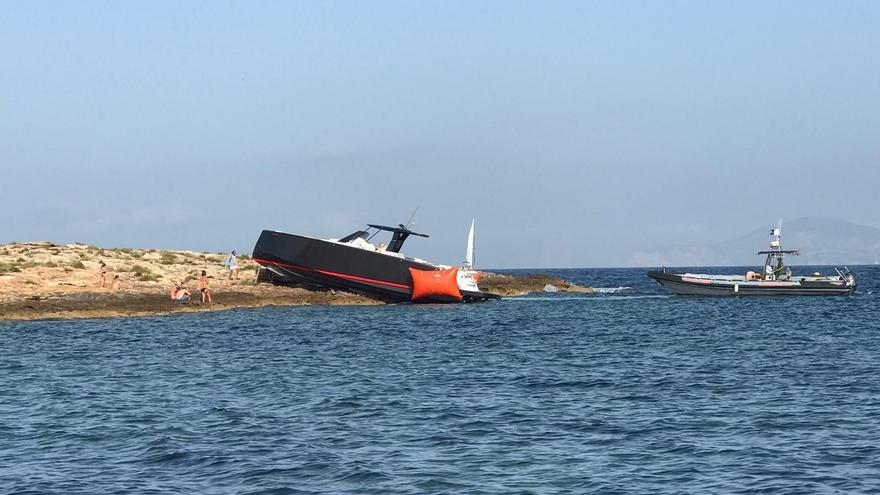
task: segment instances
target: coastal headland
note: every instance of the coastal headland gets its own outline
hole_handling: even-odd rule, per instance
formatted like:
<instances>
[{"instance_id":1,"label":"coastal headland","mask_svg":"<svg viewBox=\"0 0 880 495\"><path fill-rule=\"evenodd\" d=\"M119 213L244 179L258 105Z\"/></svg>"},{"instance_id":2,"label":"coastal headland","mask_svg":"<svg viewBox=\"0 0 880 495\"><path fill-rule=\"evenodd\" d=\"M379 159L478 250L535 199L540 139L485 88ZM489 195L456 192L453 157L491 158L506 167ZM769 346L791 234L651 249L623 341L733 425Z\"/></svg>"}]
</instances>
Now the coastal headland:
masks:
<instances>
[{"instance_id":1,"label":"coastal headland","mask_svg":"<svg viewBox=\"0 0 880 495\"><path fill-rule=\"evenodd\" d=\"M101 248L84 244L58 244L43 241L0 245L0 320L60 319L156 315L183 312L196 312L272 306L321 305L377 305L383 302L362 295L339 291L324 291L256 282L259 265L244 255L237 257L240 270L237 278L232 278L223 263L227 254L194 251L118 248ZM544 290L546 285L552 285L560 291L590 293L593 289L573 285L559 278L543 274L518 275L485 273L480 282L481 289L504 296L520 295ZM207 271L213 304L202 303L196 285L202 270ZM192 293L192 301L183 303L170 300L170 289L181 281ZM104 287L101 286L102 262L105 270ZM119 281L116 289L113 283L116 276Z\"/></svg>"}]
</instances>

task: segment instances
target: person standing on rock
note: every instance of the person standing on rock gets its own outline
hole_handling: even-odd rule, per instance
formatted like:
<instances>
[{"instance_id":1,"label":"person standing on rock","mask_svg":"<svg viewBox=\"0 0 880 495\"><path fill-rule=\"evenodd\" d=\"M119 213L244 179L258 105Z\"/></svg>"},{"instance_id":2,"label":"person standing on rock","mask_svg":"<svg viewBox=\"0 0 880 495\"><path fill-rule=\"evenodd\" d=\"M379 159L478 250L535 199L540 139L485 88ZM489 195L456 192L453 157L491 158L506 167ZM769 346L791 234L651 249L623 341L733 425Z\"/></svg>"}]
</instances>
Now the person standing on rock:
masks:
<instances>
[{"instance_id":1,"label":"person standing on rock","mask_svg":"<svg viewBox=\"0 0 880 495\"><path fill-rule=\"evenodd\" d=\"M236 250L232 250L230 255L226 260L224 264L229 270L230 274L228 275L230 280L238 278L239 267L238 269L236 254L237 256Z\"/></svg>"},{"instance_id":2,"label":"person standing on rock","mask_svg":"<svg viewBox=\"0 0 880 495\"><path fill-rule=\"evenodd\" d=\"M106 277L107 271L106 264L102 261L101 260L99 264L100 268L100 284L101 288L105 288L106 286Z\"/></svg>"},{"instance_id":3,"label":"person standing on rock","mask_svg":"<svg viewBox=\"0 0 880 495\"><path fill-rule=\"evenodd\" d=\"M208 304L212 304L211 294L208 288L208 278L205 270L202 270L200 278L199 277L198 287L201 293L201 302L203 303L207 300Z\"/></svg>"}]
</instances>

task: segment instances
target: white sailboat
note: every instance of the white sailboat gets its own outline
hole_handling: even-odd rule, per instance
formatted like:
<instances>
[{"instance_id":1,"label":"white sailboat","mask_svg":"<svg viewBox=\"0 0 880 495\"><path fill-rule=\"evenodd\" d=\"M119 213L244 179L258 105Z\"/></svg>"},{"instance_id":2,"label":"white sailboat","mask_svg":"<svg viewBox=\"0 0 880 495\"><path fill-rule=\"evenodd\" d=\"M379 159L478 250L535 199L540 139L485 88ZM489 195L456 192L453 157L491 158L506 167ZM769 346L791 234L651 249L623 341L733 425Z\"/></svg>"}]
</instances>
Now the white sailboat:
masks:
<instances>
[{"instance_id":1,"label":"white sailboat","mask_svg":"<svg viewBox=\"0 0 880 495\"><path fill-rule=\"evenodd\" d=\"M479 272L474 269L475 230L475 219L472 220L467 240L467 247L465 260L462 267L458 272L457 277L458 286L460 290L475 291L479 290L477 284L479 277Z\"/></svg>"},{"instance_id":2,"label":"white sailboat","mask_svg":"<svg viewBox=\"0 0 880 495\"><path fill-rule=\"evenodd\" d=\"M474 264L474 247L475 233L474 235L475 227L475 219L472 219L472 222L468 236L467 243L467 248L465 262L464 267L468 269L472 269Z\"/></svg>"}]
</instances>

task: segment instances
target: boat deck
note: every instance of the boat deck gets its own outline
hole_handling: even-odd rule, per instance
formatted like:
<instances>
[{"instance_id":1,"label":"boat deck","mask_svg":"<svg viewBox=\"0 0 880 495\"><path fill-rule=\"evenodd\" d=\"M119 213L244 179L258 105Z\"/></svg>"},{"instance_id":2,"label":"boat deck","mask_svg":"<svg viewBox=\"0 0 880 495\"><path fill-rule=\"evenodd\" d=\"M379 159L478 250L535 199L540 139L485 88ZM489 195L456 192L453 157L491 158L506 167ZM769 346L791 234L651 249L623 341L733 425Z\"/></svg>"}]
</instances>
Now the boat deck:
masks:
<instances>
[{"instance_id":1,"label":"boat deck","mask_svg":"<svg viewBox=\"0 0 880 495\"><path fill-rule=\"evenodd\" d=\"M660 271L652 271L647 275L677 295L725 295L729 296L744 295L848 295L853 293L857 287L854 281L851 285L839 277L807 277L801 276L783 280L774 280L768 281L755 279L747 280L745 276L697 274L689 273L675 273Z\"/></svg>"},{"instance_id":2,"label":"boat deck","mask_svg":"<svg viewBox=\"0 0 880 495\"><path fill-rule=\"evenodd\" d=\"M755 278L749 279L743 275L721 275L705 274L683 273L681 274L675 274L684 278L704 280L708 280L714 283L722 283L726 282L743 284L744 283L767 283L771 282L760 279ZM797 283L806 281L809 282L828 282L839 281L839 277L835 276L793 276L788 279L775 281L773 282L793 282Z\"/></svg>"}]
</instances>

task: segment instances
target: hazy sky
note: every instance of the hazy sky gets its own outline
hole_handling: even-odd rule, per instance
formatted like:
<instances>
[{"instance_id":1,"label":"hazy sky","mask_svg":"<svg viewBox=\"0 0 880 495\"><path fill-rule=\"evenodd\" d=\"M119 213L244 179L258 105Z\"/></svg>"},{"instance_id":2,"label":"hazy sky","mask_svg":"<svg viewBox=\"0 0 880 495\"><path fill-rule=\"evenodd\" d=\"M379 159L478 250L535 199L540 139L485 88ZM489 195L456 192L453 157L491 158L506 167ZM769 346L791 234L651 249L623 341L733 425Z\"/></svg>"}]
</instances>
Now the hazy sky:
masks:
<instances>
[{"instance_id":1,"label":"hazy sky","mask_svg":"<svg viewBox=\"0 0 880 495\"><path fill-rule=\"evenodd\" d=\"M0 208L0 242L43 239L111 246L250 251L263 227L330 238L347 234L367 222L402 223L420 205L416 226L433 237L410 240L405 252L438 262L461 261L470 219L477 218L477 264L482 267L620 266L636 251L666 244L724 240L783 217L832 216L880 227L880 2L451 2L435 2L9 2L0 18Z\"/></svg>"}]
</instances>

